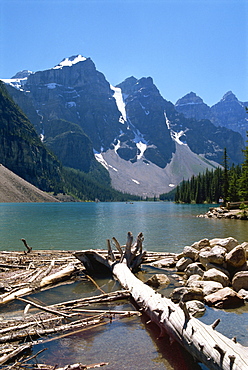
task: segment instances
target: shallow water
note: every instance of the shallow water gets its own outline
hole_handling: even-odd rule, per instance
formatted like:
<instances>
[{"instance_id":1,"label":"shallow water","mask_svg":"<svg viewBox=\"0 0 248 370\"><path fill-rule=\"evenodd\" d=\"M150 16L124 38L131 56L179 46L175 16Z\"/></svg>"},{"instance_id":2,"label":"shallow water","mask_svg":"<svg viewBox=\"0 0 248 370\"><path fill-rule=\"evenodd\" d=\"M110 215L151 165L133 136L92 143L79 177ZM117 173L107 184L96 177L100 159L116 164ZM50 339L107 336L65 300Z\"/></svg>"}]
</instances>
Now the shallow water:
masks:
<instances>
[{"instance_id":1,"label":"shallow water","mask_svg":"<svg viewBox=\"0 0 248 370\"><path fill-rule=\"evenodd\" d=\"M86 203L0 204L0 250L25 250L20 238L25 238L30 246L36 249L59 249L74 250L94 248L105 248L105 239L115 236L121 244L125 244L127 232L131 230L135 237L141 230L145 236L144 246L147 250L176 252L180 252L185 245L189 245L203 238L209 238L234 236L239 242L248 241L248 223L244 221L197 218L195 215L205 213L208 209L209 205L177 205L173 203L153 202L139 202L135 203ZM49 348L38 357L39 362L62 366L71 363L79 362L88 364L107 361L109 365L103 368L114 370L131 369L199 370L200 366L192 362L192 358L175 343L171 344L168 337L157 339L159 335L156 328L146 323L146 317L138 318L133 317L124 319L117 319L99 327L45 343L34 348L35 353L42 348ZM200 319L209 325L220 317L221 322L217 329L230 338L236 336L238 341L244 345L248 345L248 308L244 307L234 311L223 311L207 308L206 314ZM72 284L64 285L48 290L34 294L33 297L46 304L54 303L99 293L91 282L79 281ZM1 309L0 315L13 314L22 315L24 304L20 302L14 302ZM96 281L106 292L120 288L116 282L109 278ZM133 306L125 301L111 304L111 309L133 309ZM144 280L155 272L155 268L144 267L142 272ZM167 294L174 287L175 281L167 288Z\"/></svg>"}]
</instances>

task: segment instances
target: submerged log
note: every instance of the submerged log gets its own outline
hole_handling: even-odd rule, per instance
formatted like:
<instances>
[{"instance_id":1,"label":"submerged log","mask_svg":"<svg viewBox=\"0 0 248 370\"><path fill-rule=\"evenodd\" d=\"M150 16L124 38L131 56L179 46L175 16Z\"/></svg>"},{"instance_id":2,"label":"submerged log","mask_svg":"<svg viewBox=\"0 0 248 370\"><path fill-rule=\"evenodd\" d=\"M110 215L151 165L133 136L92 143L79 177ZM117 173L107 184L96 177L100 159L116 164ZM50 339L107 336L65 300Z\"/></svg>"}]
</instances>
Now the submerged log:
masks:
<instances>
[{"instance_id":1,"label":"submerged log","mask_svg":"<svg viewBox=\"0 0 248 370\"><path fill-rule=\"evenodd\" d=\"M94 269L94 260L96 260L98 265L101 260L104 266L109 268L124 288L129 290L132 296L142 312L146 313L151 319L155 323L161 328L161 336L166 333L172 338L177 341L190 353L199 361L203 363L211 370L248 370L248 348L236 343L215 330L216 325L207 325L190 315L183 300L178 304L173 303L170 299L163 297L134 276L129 267L137 269L142 260L142 236L138 238L135 246L132 245L132 240L131 233L129 233L126 248L123 257L118 261L113 261L113 254L109 253L109 258L104 258L91 250L89 259L89 252L75 253L75 256L83 262L86 268L90 265L91 273Z\"/></svg>"}]
</instances>

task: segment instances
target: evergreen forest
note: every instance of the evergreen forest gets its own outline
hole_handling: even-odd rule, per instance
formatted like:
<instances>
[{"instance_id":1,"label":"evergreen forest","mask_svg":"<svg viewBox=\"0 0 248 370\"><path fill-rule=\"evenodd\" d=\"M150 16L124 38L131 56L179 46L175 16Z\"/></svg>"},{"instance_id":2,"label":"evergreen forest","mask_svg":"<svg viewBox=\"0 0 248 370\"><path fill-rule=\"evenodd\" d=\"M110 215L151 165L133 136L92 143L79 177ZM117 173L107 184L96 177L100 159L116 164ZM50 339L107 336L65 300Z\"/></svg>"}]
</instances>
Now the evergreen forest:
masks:
<instances>
[{"instance_id":1,"label":"evergreen forest","mask_svg":"<svg viewBox=\"0 0 248 370\"><path fill-rule=\"evenodd\" d=\"M177 186L175 190L168 194L162 194L160 197L161 200L173 200L178 203L219 203L220 199L223 199L224 203L229 202L241 202L248 201L248 144L244 152L244 162L240 165L228 165L228 157L225 148L223 159L223 167L219 167L214 170L208 170L196 176L192 176L190 180L183 180L180 185Z\"/></svg>"}]
</instances>

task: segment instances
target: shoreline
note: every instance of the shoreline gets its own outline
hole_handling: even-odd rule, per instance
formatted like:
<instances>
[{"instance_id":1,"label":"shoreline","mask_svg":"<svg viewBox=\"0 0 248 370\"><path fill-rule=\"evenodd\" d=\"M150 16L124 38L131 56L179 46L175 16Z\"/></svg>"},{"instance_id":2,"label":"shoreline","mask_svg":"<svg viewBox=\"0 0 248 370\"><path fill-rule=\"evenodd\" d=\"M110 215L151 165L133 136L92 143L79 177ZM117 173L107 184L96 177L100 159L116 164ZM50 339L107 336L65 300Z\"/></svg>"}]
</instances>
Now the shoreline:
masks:
<instances>
[{"instance_id":1,"label":"shoreline","mask_svg":"<svg viewBox=\"0 0 248 370\"><path fill-rule=\"evenodd\" d=\"M218 207L210 207L208 212L207 212L204 214L197 215L197 217L203 218L226 219L244 220L248 220L248 213L240 209L233 209L229 210L228 208L221 206Z\"/></svg>"}]
</instances>

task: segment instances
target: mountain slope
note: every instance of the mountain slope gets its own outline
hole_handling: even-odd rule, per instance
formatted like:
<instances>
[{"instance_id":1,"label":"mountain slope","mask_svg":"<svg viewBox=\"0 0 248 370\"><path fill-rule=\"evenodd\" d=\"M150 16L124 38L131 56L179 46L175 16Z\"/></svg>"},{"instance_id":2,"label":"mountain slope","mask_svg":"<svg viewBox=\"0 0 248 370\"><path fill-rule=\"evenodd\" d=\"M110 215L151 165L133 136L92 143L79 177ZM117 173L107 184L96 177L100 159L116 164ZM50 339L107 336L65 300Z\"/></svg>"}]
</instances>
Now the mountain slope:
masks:
<instances>
[{"instance_id":1,"label":"mountain slope","mask_svg":"<svg viewBox=\"0 0 248 370\"><path fill-rule=\"evenodd\" d=\"M17 203L22 202L58 202L58 200L50 195L42 191L33 185L29 183L2 165L0 165L0 203L8 202L9 203L13 202Z\"/></svg>"},{"instance_id":2,"label":"mountain slope","mask_svg":"<svg viewBox=\"0 0 248 370\"><path fill-rule=\"evenodd\" d=\"M34 128L25 115L21 111L17 105L11 100L2 82L0 82L0 162L9 169L29 182L43 190L50 191L54 189L62 181L60 165L55 156L48 152L48 151L40 141Z\"/></svg>"}]
</instances>

